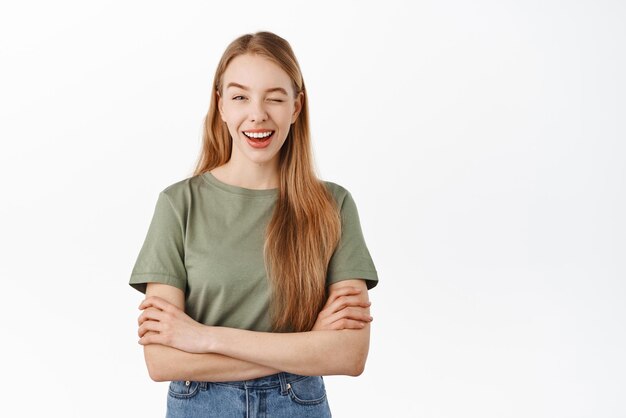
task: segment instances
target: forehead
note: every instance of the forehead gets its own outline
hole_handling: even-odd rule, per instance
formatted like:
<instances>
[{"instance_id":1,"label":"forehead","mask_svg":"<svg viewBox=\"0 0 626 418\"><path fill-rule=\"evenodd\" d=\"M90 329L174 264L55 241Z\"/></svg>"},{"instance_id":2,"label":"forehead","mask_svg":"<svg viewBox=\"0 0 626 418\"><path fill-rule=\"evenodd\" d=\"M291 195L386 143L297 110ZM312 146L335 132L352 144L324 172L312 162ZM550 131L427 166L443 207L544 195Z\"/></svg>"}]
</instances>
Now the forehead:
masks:
<instances>
[{"instance_id":1,"label":"forehead","mask_svg":"<svg viewBox=\"0 0 626 418\"><path fill-rule=\"evenodd\" d=\"M285 90L290 91L291 79L285 71L275 63L264 57L256 55L245 54L238 56L231 60L223 75L223 86L227 87L230 82L246 86L252 90L264 90L276 87L283 87Z\"/></svg>"}]
</instances>

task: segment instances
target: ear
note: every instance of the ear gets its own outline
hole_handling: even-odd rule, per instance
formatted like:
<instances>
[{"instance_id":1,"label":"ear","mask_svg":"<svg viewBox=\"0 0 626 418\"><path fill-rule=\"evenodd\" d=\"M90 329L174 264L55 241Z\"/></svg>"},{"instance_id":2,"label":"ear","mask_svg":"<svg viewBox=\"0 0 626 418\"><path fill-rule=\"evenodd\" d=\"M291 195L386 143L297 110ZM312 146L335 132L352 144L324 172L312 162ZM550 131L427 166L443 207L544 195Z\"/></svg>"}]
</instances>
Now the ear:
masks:
<instances>
[{"instance_id":1,"label":"ear","mask_svg":"<svg viewBox=\"0 0 626 418\"><path fill-rule=\"evenodd\" d=\"M291 124L295 123L296 120L302 108L303 104L304 94L303 92L299 92L294 102L295 108L294 107L294 112L291 119Z\"/></svg>"},{"instance_id":2,"label":"ear","mask_svg":"<svg viewBox=\"0 0 626 418\"><path fill-rule=\"evenodd\" d=\"M227 122L224 120L223 105L223 101L221 96L218 90L216 91L217 97L217 104L220 115L223 122Z\"/></svg>"}]
</instances>

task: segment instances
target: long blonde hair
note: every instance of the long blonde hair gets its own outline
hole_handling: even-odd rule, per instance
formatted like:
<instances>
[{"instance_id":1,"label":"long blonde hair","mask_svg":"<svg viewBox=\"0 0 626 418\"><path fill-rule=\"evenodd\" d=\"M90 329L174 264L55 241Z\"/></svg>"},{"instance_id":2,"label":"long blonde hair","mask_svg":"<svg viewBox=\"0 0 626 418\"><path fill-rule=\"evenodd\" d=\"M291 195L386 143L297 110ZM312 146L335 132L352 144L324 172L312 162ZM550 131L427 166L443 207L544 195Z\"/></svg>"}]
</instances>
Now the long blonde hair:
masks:
<instances>
[{"instance_id":1,"label":"long blonde hair","mask_svg":"<svg viewBox=\"0 0 626 418\"><path fill-rule=\"evenodd\" d=\"M221 120L217 106L217 93L222 94L223 74L232 59L243 54L255 54L265 57L280 66L291 78L295 95L303 91L302 108L279 153L279 192L274 212L265 232L264 253L266 272L270 281L271 293L270 314L274 332L298 332L311 330L326 299L325 283L328 263L341 237L341 218L333 197L321 180L315 175L311 148L307 99L304 82L299 65L290 45L286 40L270 32L262 31L241 36L228 45L217 67L212 88L210 107L205 119L202 148L194 173L198 175L224 164L230 159L233 144L226 124Z\"/></svg>"}]
</instances>

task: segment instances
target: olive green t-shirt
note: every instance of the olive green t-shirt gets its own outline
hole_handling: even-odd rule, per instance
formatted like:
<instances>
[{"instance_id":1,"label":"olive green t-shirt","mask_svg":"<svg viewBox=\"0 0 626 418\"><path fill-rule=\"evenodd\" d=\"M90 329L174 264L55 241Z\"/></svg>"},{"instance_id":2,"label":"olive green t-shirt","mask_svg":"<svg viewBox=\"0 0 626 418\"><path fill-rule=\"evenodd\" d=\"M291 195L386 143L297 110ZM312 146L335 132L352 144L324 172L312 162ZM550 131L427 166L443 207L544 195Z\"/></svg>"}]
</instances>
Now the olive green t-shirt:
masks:
<instances>
[{"instance_id":1,"label":"olive green t-shirt","mask_svg":"<svg viewBox=\"0 0 626 418\"><path fill-rule=\"evenodd\" d=\"M142 293L146 293L146 282L156 282L171 285L181 289L185 294L185 312L196 321L208 325L271 332L269 313L270 290L263 259L264 230L271 218L278 194L278 189L249 189L224 183L208 172L171 184L159 193L151 222L131 274L129 284ZM339 243L329 262L326 281L327 285L343 280L360 278L365 280L369 290L378 283L377 272L363 237L356 205L349 191L336 183L324 181L341 209L342 233Z\"/></svg>"}]
</instances>

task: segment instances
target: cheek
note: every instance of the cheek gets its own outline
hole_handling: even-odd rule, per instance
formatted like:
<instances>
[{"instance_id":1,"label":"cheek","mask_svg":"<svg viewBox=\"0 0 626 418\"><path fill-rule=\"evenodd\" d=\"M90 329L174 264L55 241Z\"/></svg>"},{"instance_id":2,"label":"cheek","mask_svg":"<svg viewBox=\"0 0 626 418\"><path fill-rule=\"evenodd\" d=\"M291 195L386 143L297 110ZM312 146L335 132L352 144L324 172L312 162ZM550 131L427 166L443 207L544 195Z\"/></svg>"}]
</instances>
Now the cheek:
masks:
<instances>
[{"instance_id":1,"label":"cheek","mask_svg":"<svg viewBox=\"0 0 626 418\"><path fill-rule=\"evenodd\" d=\"M272 119L279 125L284 128L286 126L290 125L291 119L291 114L289 110L290 109L282 109L279 111L275 111L277 112L272 113Z\"/></svg>"},{"instance_id":2,"label":"cheek","mask_svg":"<svg viewBox=\"0 0 626 418\"><path fill-rule=\"evenodd\" d=\"M223 119L231 129L237 130L242 123L245 119L240 113L232 109L224 109Z\"/></svg>"}]
</instances>

